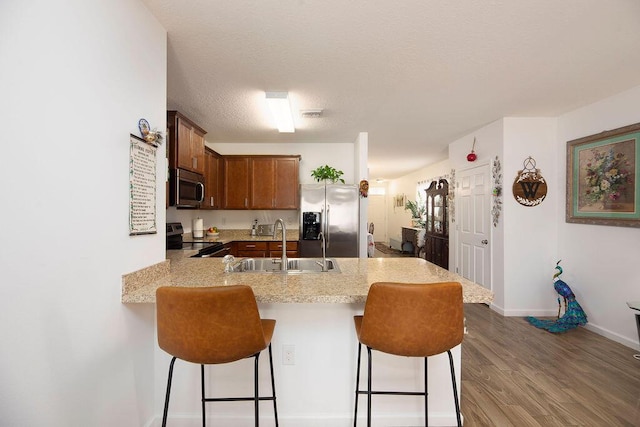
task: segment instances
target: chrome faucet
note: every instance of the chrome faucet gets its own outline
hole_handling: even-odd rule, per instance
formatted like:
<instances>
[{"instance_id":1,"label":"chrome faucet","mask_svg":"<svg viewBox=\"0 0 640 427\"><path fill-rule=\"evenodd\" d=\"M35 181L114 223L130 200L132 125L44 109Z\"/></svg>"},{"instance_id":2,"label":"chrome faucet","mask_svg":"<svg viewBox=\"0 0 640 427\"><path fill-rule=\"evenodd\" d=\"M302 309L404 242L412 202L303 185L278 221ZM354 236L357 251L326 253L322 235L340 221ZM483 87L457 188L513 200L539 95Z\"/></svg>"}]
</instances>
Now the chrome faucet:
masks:
<instances>
[{"instance_id":1,"label":"chrome faucet","mask_svg":"<svg viewBox=\"0 0 640 427\"><path fill-rule=\"evenodd\" d=\"M286 252L287 247L286 244L286 227L283 219L280 218L275 221L274 226L272 239L276 239L277 227L279 223L281 225L282 233L282 247L281 270L284 271L288 271L288 264Z\"/></svg>"},{"instance_id":2,"label":"chrome faucet","mask_svg":"<svg viewBox=\"0 0 640 427\"><path fill-rule=\"evenodd\" d=\"M325 238L323 232L319 232L318 235L318 240L321 240L322 259L322 263L321 265L323 273L327 271L326 256L326 245Z\"/></svg>"}]
</instances>

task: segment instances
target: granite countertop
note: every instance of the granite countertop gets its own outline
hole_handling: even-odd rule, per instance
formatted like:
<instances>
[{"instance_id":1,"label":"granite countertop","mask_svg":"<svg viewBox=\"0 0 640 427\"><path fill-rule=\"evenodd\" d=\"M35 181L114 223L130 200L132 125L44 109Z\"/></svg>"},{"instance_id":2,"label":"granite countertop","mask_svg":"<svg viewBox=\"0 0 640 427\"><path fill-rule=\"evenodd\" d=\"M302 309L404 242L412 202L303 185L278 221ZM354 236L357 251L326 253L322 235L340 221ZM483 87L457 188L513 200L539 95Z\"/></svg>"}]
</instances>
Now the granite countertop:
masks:
<instances>
[{"instance_id":1,"label":"granite countertop","mask_svg":"<svg viewBox=\"0 0 640 427\"><path fill-rule=\"evenodd\" d=\"M463 299L465 303L490 303L493 299L492 292L458 275L419 258L336 258L341 273L284 274L278 273L225 273L221 258L185 258L175 254L171 259L134 273L123 276L122 303L155 303L155 290L161 286L188 286L193 287L247 284L252 287L258 302L263 303L361 303L365 301L370 285L375 282L392 282L425 283L452 281L460 282L463 287Z\"/></svg>"}]
</instances>

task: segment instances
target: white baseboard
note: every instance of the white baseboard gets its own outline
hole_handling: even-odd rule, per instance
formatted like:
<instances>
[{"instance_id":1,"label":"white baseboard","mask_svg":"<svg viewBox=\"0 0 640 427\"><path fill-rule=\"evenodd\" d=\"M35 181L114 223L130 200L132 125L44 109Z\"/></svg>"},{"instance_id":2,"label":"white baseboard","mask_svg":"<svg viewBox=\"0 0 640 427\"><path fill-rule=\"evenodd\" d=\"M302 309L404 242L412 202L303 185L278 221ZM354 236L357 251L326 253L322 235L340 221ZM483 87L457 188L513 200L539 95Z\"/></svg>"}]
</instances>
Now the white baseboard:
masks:
<instances>
[{"instance_id":1,"label":"white baseboard","mask_svg":"<svg viewBox=\"0 0 640 427\"><path fill-rule=\"evenodd\" d=\"M611 331L594 324L588 323L584 327L589 330L621 344L632 349L636 350L640 350L640 345L634 341Z\"/></svg>"},{"instance_id":2,"label":"white baseboard","mask_svg":"<svg viewBox=\"0 0 640 427\"><path fill-rule=\"evenodd\" d=\"M635 350L640 350L640 345L633 340L622 336L607 329L591 323L587 323L584 327L588 330ZM490 308L505 317L524 317L528 316L541 317L553 317L557 316L557 310L505 310L501 307L491 304Z\"/></svg>"},{"instance_id":3,"label":"white baseboard","mask_svg":"<svg viewBox=\"0 0 640 427\"><path fill-rule=\"evenodd\" d=\"M531 309L531 310L505 310L503 316L508 317L525 317L529 316L540 317L557 317L557 310L544 310L540 309L536 310Z\"/></svg>"}]
</instances>

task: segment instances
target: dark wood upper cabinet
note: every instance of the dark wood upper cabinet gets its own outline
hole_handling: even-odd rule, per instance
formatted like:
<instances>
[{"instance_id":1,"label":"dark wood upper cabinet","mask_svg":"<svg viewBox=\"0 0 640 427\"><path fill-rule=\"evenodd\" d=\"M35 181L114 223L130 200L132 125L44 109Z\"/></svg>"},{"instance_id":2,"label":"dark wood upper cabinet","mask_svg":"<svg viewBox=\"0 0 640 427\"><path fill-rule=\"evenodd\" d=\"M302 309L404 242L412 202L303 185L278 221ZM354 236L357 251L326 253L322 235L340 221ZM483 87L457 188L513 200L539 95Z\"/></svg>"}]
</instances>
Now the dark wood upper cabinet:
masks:
<instances>
[{"instance_id":1,"label":"dark wood upper cabinet","mask_svg":"<svg viewBox=\"0 0 640 427\"><path fill-rule=\"evenodd\" d=\"M250 207L254 209L272 209L274 206L275 184L275 166L273 158L258 157L260 158L250 158L250 186L251 190L250 199Z\"/></svg>"},{"instance_id":2,"label":"dark wood upper cabinet","mask_svg":"<svg viewBox=\"0 0 640 427\"><path fill-rule=\"evenodd\" d=\"M299 166L300 156L224 156L224 198L223 209L297 209L299 205Z\"/></svg>"},{"instance_id":3,"label":"dark wood upper cabinet","mask_svg":"<svg viewBox=\"0 0 640 427\"><path fill-rule=\"evenodd\" d=\"M205 198L200 208L209 210L216 209L220 209L222 205L223 197L224 180L223 171L224 166L222 156L213 150L205 146Z\"/></svg>"},{"instance_id":4,"label":"dark wood upper cabinet","mask_svg":"<svg viewBox=\"0 0 640 427\"><path fill-rule=\"evenodd\" d=\"M274 209L297 209L299 206L299 170L300 156L295 157L283 158L274 158Z\"/></svg>"},{"instance_id":5,"label":"dark wood upper cabinet","mask_svg":"<svg viewBox=\"0 0 640 427\"><path fill-rule=\"evenodd\" d=\"M187 117L177 111L167 111L167 118L168 133L169 163L171 169L180 168L204 175L205 171L205 139L206 131L201 128Z\"/></svg>"},{"instance_id":6,"label":"dark wood upper cabinet","mask_svg":"<svg viewBox=\"0 0 640 427\"><path fill-rule=\"evenodd\" d=\"M224 156L224 189L222 209L249 209L250 179L249 174L249 168L250 162L248 157L244 156Z\"/></svg>"}]
</instances>

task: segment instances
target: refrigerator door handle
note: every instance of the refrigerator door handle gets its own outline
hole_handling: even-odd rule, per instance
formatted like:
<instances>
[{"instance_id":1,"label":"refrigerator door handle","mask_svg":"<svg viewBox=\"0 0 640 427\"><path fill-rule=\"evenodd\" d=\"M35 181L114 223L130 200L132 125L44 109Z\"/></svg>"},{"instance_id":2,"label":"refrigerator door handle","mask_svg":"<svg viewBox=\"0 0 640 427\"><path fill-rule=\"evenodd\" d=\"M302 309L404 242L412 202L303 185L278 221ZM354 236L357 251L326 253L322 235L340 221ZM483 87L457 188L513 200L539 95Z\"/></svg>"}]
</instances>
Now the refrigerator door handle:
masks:
<instances>
[{"instance_id":1,"label":"refrigerator door handle","mask_svg":"<svg viewBox=\"0 0 640 427\"><path fill-rule=\"evenodd\" d=\"M325 235L326 237L326 247L327 249L330 245L331 238L330 233L330 222L331 224L330 217L330 206L331 205L327 204L326 215L326 225L325 223L326 231Z\"/></svg>"},{"instance_id":2,"label":"refrigerator door handle","mask_svg":"<svg viewBox=\"0 0 640 427\"><path fill-rule=\"evenodd\" d=\"M324 233L325 233L325 211L324 207L321 208L320 225L320 231Z\"/></svg>"}]
</instances>

